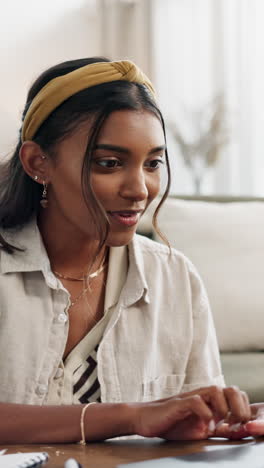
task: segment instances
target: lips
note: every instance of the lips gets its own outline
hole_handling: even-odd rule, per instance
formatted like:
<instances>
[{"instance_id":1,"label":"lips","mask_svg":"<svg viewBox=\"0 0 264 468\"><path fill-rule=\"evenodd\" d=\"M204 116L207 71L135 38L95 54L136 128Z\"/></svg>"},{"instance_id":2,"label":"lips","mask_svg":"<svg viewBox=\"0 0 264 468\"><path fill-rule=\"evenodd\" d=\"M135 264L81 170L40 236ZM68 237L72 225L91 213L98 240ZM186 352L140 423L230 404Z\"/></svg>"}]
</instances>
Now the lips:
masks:
<instances>
[{"instance_id":1,"label":"lips","mask_svg":"<svg viewBox=\"0 0 264 468\"><path fill-rule=\"evenodd\" d=\"M142 212L141 210L137 211L128 210L124 211L109 211L108 214L114 221L121 225L129 227L133 226L139 222L140 216Z\"/></svg>"}]
</instances>

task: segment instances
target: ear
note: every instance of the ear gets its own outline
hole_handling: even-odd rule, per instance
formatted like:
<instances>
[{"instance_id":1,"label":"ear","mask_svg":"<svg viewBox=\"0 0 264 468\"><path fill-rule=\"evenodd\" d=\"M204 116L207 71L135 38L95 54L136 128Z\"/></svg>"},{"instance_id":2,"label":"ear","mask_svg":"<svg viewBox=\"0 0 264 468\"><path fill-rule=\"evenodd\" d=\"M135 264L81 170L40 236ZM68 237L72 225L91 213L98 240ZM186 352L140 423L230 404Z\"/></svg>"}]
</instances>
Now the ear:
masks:
<instances>
[{"instance_id":1,"label":"ear","mask_svg":"<svg viewBox=\"0 0 264 468\"><path fill-rule=\"evenodd\" d=\"M40 146L36 143L32 141L27 141L22 144L19 155L21 163L25 172L33 179L42 183L45 181L47 184L49 181L49 166L50 162L48 157L44 153Z\"/></svg>"}]
</instances>

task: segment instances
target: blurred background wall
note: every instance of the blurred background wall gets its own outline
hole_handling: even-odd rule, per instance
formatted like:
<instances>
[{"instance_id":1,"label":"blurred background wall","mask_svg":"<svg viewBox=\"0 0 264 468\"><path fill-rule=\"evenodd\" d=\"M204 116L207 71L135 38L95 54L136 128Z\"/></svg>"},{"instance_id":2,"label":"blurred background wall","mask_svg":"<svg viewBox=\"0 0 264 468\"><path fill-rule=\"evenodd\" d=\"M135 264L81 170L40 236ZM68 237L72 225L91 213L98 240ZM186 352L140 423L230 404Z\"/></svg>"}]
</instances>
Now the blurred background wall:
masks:
<instances>
[{"instance_id":1,"label":"blurred background wall","mask_svg":"<svg viewBox=\"0 0 264 468\"><path fill-rule=\"evenodd\" d=\"M113 59L129 58L137 62L152 79L158 93L160 106L163 111L168 130L168 142L173 172L172 192L185 194L194 192L223 194L264 195L263 126L264 80L264 34L262 24L264 9L264 0L46 0L42 2L30 0L11 0L0 5L0 157L10 154L16 142L20 119L28 88L34 79L47 67L64 60L95 55L105 55Z\"/></svg>"},{"instance_id":2,"label":"blurred background wall","mask_svg":"<svg viewBox=\"0 0 264 468\"><path fill-rule=\"evenodd\" d=\"M44 1L24 0L13 0L2 2L0 8L0 101L0 155L7 154L16 140L22 110L25 102L27 91L35 78L48 67L58 62L73 58L98 54L101 50L100 41L100 26L97 11L96 2L87 0L48 0Z\"/></svg>"}]
</instances>

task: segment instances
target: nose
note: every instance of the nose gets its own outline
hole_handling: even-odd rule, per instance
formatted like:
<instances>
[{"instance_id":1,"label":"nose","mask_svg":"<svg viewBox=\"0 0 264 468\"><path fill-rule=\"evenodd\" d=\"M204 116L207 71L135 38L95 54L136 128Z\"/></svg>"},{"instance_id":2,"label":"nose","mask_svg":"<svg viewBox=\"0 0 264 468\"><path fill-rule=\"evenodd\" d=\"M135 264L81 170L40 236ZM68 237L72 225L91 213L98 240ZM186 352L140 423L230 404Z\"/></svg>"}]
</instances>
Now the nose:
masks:
<instances>
[{"instance_id":1,"label":"nose","mask_svg":"<svg viewBox=\"0 0 264 468\"><path fill-rule=\"evenodd\" d=\"M131 170L127 172L125 179L122 184L120 188L120 195L124 198L129 199L135 201L142 201L148 198L148 190L146 181L146 177L142 168L137 170Z\"/></svg>"}]
</instances>

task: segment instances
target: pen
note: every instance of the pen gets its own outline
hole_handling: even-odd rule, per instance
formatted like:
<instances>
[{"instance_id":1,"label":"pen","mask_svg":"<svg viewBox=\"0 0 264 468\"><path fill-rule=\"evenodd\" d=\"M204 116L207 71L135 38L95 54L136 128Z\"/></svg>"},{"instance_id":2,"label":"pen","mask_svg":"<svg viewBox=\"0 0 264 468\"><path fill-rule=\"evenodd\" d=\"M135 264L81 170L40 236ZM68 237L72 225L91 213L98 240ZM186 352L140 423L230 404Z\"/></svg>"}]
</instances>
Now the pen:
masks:
<instances>
[{"instance_id":1,"label":"pen","mask_svg":"<svg viewBox=\"0 0 264 468\"><path fill-rule=\"evenodd\" d=\"M64 468L82 468L82 465L78 463L75 459L71 458L67 460L66 461L64 465Z\"/></svg>"}]
</instances>

